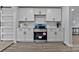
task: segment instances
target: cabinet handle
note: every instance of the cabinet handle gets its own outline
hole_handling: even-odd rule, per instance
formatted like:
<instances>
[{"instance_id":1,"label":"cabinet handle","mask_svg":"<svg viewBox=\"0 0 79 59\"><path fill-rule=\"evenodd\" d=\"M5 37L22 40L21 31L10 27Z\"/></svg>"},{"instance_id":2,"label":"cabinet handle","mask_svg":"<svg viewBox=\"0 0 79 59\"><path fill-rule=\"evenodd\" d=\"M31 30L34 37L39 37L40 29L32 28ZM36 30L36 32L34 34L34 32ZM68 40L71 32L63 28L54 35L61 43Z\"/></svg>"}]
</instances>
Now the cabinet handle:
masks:
<instances>
[{"instance_id":1,"label":"cabinet handle","mask_svg":"<svg viewBox=\"0 0 79 59\"><path fill-rule=\"evenodd\" d=\"M26 32L23 33L26 34Z\"/></svg>"},{"instance_id":2,"label":"cabinet handle","mask_svg":"<svg viewBox=\"0 0 79 59\"><path fill-rule=\"evenodd\" d=\"M57 35L57 32L55 32L55 35Z\"/></svg>"},{"instance_id":3,"label":"cabinet handle","mask_svg":"<svg viewBox=\"0 0 79 59\"><path fill-rule=\"evenodd\" d=\"M39 10L39 14L41 14L41 10Z\"/></svg>"},{"instance_id":4,"label":"cabinet handle","mask_svg":"<svg viewBox=\"0 0 79 59\"><path fill-rule=\"evenodd\" d=\"M55 18L52 19L55 21Z\"/></svg>"},{"instance_id":5,"label":"cabinet handle","mask_svg":"<svg viewBox=\"0 0 79 59\"><path fill-rule=\"evenodd\" d=\"M27 18L24 19L27 20Z\"/></svg>"}]
</instances>

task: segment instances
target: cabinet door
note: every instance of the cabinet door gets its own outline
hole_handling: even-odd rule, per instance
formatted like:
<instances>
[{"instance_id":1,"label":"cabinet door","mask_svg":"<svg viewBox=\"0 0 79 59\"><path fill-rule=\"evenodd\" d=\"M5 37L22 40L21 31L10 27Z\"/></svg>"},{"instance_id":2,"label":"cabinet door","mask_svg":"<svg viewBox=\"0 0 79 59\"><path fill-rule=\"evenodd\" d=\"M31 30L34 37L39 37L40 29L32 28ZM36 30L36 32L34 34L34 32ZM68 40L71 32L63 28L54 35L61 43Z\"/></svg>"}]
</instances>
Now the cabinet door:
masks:
<instances>
[{"instance_id":1,"label":"cabinet door","mask_svg":"<svg viewBox=\"0 0 79 59\"><path fill-rule=\"evenodd\" d=\"M24 32L23 31L18 29L17 32L17 41L24 41Z\"/></svg>"},{"instance_id":2,"label":"cabinet door","mask_svg":"<svg viewBox=\"0 0 79 59\"><path fill-rule=\"evenodd\" d=\"M51 42L56 40L55 35L55 31L52 29L48 29L47 36L47 41Z\"/></svg>"},{"instance_id":3,"label":"cabinet door","mask_svg":"<svg viewBox=\"0 0 79 59\"><path fill-rule=\"evenodd\" d=\"M47 9L47 15L46 13L47 16L46 21L61 21L61 8L51 8Z\"/></svg>"},{"instance_id":4,"label":"cabinet door","mask_svg":"<svg viewBox=\"0 0 79 59\"><path fill-rule=\"evenodd\" d=\"M34 8L34 14L40 14L40 10L41 12L40 8Z\"/></svg>"},{"instance_id":5,"label":"cabinet door","mask_svg":"<svg viewBox=\"0 0 79 59\"><path fill-rule=\"evenodd\" d=\"M45 15L46 13L46 9L44 8L34 8L34 14L38 14L36 15L40 14Z\"/></svg>"},{"instance_id":6,"label":"cabinet door","mask_svg":"<svg viewBox=\"0 0 79 59\"><path fill-rule=\"evenodd\" d=\"M56 41L63 41L63 32L62 31L58 31L56 37Z\"/></svg>"},{"instance_id":7,"label":"cabinet door","mask_svg":"<svg viewBox=\"0 0 79 59\"><path fill-rule=\"evenodd\" d=\"M27 12L25 20L30 21L34 21L34 15L33 10L34 9L30 8L26 10L28 11Z\"/></svg>"},{"instance_id":8,"label":"cabinet door","mask_svg":"<svg viewBox=\"0 0 79 59\"><path fill-rule=\"evenodd\" d=\"M29 42L33 42L33 29L29 28L24 30L22 29L18 29L17 32L17 41Z\"/></svg>"},{"instance_id":9,"label":"cabinet door","mask_svg":"<svg viewBox=\"0 0 79 59\"><path fill-rule=\"evenodd\" d=\"M45 8L41 8L41 14L45 14L44 15L46 14L46 9Z\"/></svg>"},{"instance_id":10,"label":"cabinet door","mask_svg":"<svg viewBox=\"0 0 79 59\"><path fill-rule=\"evenodd\" d=\"M27 32L26 36L27 34L26 40L24 41L29 42L33 42L33 29L32 28L28 28Z\"/></svg>"},{"instance_id":11,"label":"cabinet door","mask_svg":"<svg viewBox=\"0 0 79 59\"><path fill-rule=\"evenodd\" d=\"M33 8L19 8L19 15L18 13L19 17L18 17L20 21L24 21L22 20L26 21L24 20L29 21L34 21L34 15Z\"/></svg>"}]
</instances>

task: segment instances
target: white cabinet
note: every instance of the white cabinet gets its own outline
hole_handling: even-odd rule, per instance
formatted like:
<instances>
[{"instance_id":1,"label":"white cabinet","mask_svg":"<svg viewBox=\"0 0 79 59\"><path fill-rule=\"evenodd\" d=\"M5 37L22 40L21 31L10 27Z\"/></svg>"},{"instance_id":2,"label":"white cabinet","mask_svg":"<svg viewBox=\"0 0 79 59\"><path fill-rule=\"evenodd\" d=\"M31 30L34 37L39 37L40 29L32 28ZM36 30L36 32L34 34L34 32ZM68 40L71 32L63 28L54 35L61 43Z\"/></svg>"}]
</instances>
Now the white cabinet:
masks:
<instances>
[{"instance_id":1,"label":"white cabinet","mask_svg":"<svg viewBox=\"0 0 79 59\"><path fill-rule=\"evenodd\" d=\"M63 41L63 32L61 31L57 31L56 29L50 28L49 30L48 28L47 37L48 38L47 41L50 42L58 42Z\"/></svg>"},{"instance_id":2,"label":"white cabinet","mask_svg":"<svg viewBox=\"0 0 79 59\"><path fill-rule=\"evenodd\" d=\"M17 41L28 42L33 42L33 30L30 28L29 28L25 30L21 29L18 29L17 32Z\"/></svg>"},{"instance_id":3,"label":"white cabinet","mask_svg":"<svg viewBox=\"0 0 79 59\"><path fill-rule=\"evenodd\" d=\"M57 31L56 40L57 41L63 41L63 31Z\"/></svg>"},{"instance_id":4,"label":"white cabinet","mask_svg":"<svg viewBox=\"0 0 79 59\"><path fill-rule=\"evenodd\" d=\"M49 9L45 9L47 10L46 15L46 21L61 21L61 8L47 8Z\"/></svg>"},{"instance_id":5,"label":"white cabinet","mask_svg":"<svg viewBox=\"0 0 79 59\"><path fill-rule=\"evenodd\" d=\"M19 16L18 17L19 19L17 20L22 21L34 21L34 15L33 8L19 8L19 13L18 14Z\"/></svg>"},{"instance_id":6,"label":"white cabinet","mask_svg":"<svg viewBox=\"0 0 79 59\"><path fill-rule=\"evenodd\" d=\"M16 41L24 41L24 33L21 29L17 29L17 37Z\"/></svg>"},{"instance_id":7,"label":"white cabinet","mask_svg":"<svg viewBox=\"0 0 79 59\"><path fill-rule=\"evenodd\" d=\"M34 8L34 14L39 15L40 14L45 15L46 13L46 8Z\"/></svg>"},{"instance_id":8,"label":"white cabinet","mask_svg":"<svg viewBox=\"0 0 79 59\"><path fill-rule=\"evenodd\" d=\"M54 31L51 27L49 30L48 28L47 35L47 41L50 42L56 41L55 30Z\"/></svg>"},{"instance_id":9,"label":"white cabinet","mask_svg":"<svg viewBox=\"0 0 79 59\"><path fill-rule=\"evenodd\" d=\"M33 42L33 29L32 28L28 28L27 32L27 36L25 41L28 42Z\"/></svg>"}]
</instances>

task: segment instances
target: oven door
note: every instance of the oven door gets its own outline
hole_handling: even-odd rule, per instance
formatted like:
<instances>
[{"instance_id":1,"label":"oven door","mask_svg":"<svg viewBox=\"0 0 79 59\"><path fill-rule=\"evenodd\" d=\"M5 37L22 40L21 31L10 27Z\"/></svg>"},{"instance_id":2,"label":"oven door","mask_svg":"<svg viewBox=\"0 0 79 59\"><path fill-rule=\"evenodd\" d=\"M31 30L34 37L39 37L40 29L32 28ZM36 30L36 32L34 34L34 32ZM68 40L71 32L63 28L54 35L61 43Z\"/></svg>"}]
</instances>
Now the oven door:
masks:
<instances>
[{"instance_id":1,"label":"oven door","mask_svg":"<svg viewBox=\"0 0 79 59\"><path fill-rule=\"evenodd\" d=\"M47 32L34 32L34 41L39 41L40 42L47 41Z\"/></svg>"}]
</instances>

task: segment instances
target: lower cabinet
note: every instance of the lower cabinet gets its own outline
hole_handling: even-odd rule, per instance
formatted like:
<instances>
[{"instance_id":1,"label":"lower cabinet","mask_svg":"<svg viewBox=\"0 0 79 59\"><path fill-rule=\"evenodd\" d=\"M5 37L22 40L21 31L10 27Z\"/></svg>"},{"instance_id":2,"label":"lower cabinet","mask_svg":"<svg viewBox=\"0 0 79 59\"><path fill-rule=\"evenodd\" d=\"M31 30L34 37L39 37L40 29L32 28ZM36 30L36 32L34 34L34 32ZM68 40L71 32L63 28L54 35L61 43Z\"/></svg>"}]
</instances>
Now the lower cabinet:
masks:
<instances>
[{"instance_id":1,"label":"lower cabinet","mask_svg":"<svg viewBox=\"0 0 79 59\"><path fill-rule=\"evenodd\" d=\"M57 31L56 40L57 41L63 41L63 31Z\"/></svg>"},{"instance_id":2,"label":"lower cabinet","mask_svg":"<svg viewBox=\"0 0 79 59\"><path fill-rule=\"evenodd\" d=\"M48 42L52 42L56 40L55 32L56 31L52 29L48 29L47 34L47 40Z\"/></svg>"},{"instance_id":3,"label":"lower cabinet","mask_svg":"<svg viewBox=\"0 0 79 59\"><path fill-rule=\"evenodd\" d=\"M29 28L27 31L27 35L26 33L27 36L25 41L29 42L33 42L34 38L33 40L33 29Z\"/></svg>"},{"instance_id":4,"label":"lower cabinet","mask_svg":"<svg viewBox=\"0 0 79 59\"><path fill-rule=\"evenodd\" d=\"M24 34L21 29L17 29L17 37L16 41L23 41L24 39Z\"/></svg>"},{"instance_id":5,"label":"lower cabinet","mask_svg":"<svg viewBox=\"0 0 79 59\"><path fill-rule=\"evenodd\" d=\"M33 38L34 33L33 35L33 29L30 29L30 28L26 30L18 29L17 32L17 41L26 42L33 42L34 39ZM50 42L58 42L63 41L63 31L57 31L54 29L48 29L47 32L47 41Z\"/></svg>"},{"instance_id":6,"label":"lower cabinet","mask_svg":"<svg viewBox=\"0 0 79 59\"><path fill-rule=\"evenodd\" d=\"M56 42L63 41L63 32L61 31L57 31L53 29L48 29L47 36L48 39L46 40L49 42Z\"/></svg>"},{"instance_id":7,"label":"lower cabinet","mask_svg":"<svg viewBox=\"0 0 79 59\"><path fill-rule=\"evenodd\" d=\"M33 30L32 29L28 29L26 30L17 30L17 41L28 42L33 42Z\"/></svg>"}]
</instances>

